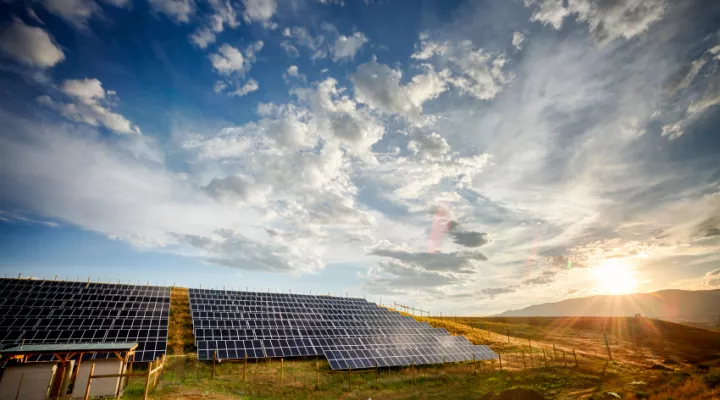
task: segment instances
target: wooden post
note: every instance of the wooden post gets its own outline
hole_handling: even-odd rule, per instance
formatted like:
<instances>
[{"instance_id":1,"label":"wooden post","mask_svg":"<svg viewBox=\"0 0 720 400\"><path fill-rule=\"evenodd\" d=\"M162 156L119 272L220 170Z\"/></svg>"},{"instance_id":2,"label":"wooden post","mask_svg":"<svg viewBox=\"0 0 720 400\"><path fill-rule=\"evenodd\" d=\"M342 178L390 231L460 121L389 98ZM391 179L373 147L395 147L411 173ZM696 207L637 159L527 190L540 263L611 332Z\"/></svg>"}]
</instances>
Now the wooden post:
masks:
<instances>
[{"instance_id":1,"label":"wooden post","mask_svg":"<svg viewBox=\"0 0 720 400\"><path fill-rule=\"evenodd\" d=\"M352 390L351 389L351 377L352 369L353 368L349 367L348 372L346 374L348 382L348 391Z\"/></svg>"},{"instance_id":2,"label":"wooden post","mask_svg":"<svg viewBox=\"0 0 720 400\"><path fill-rule=\"evenodd\" d=\"M247 364L247 354L246 352L244 357L243 374L243 382L246 382L246 378Z\"/></svg>"},{"instance_id":3,"label":"wooden post","mask_svg":"<svg viewBox=\"0 0 720 400\"><path fill-rule=\"evenodd\" d=\"M524 351L520 352L522 353L523 369L526 369L526 365Z\"/></svg>"},{"instance_id":4,"label":"wooden post","mask_svg":"<svg viewBox=\"0 0 720 400\"><path fill-rule=\"evenodd\" d=\"M577 367L578 365L575 349L573 349L573 355L575 362L575 366Z\"/></svg>"},{"instance_id":5,"label":"wooden post","mask_svg":"<svg viewBox=\"0 0 720 400\"><path fill-rule=\"evenodd\" d=\"M280 385L281 389L283 385L284 373L284 360L285 359L281 358L280 363Z\"/></svg>"},{"instance_id":6,"label":"wooden post","mask_svg":"<svg viewBox=\"0 0 720 400\"><path fill-rule=\"evenodd\" d=\"M556 361L557 359L557 355L556 348L555 344L553 344L553 361Z\"/></svg>"},{"instance_id":7,"label":"wooden post","mask_svg":"<svg viewBox=\"0 0 720 400\"><path fill-rule=\"evenodd\" d=\"M152 371L153 362L149 362L148 365L148 369L146 375L146 381L143 399L147 400L150 386L151 371Z\"/></svg>"},{"instance_id":8,"label":"wooden post","mask_svg":"<svg viewBox=\"0 0 720 400\"><path fill-rule=\"evenodd\" d=\"M86 386L84 396L84 400L88 400L89 398L91 383L92 378L94 371L95 366L95 362L94 361L91 365L88 377L87 385Z\"/></svg>"},{"instance_id":9,"label":"wooden post","mask_svg":"<svg viewBox=\"0 0 720 400\"><path fill-rule=\"evenodd\" d=\"M561 349L563 357L565 367L567 367L567 362L565 353L564 349Z\"/></svg>"},{"instance_id":10,"label":"wooden post","mask_svg":"<svg viewBox=\"0 0 720 400\"><path fill-rule=\"evenodd\" d=\"M212 368L211 375L211 379L214 379L215 375L216 359L216 351L213 351Z\"/></svg>"},{"instance_id":11,"label":"wooden post","mask_svg":"<svg viewBox=\"0 0 720 400\"><path fill-rule=\"evenodd\" d=\"M501 353L498 353L499 361L499 367L502 372L503 367L502 362L502 360Z\"/></svg>"},{"instance_id":12,"label":"wooden post","mask_svg":"<svg viewBox=\"0 0 720 400\"><path fill-rule=\"evenodd\" d=\"M123 377L120 377L120 379L117 385L116 391L115 398L118 399L120 394L121 389L123 386ZM127 356L125 356L121 362L121 367L120 371L122 375L123 374L127 371L125 371L126 367ZM124 379L129 379L129 376Z\"/></svg>"},{"instance_id":13,"label":"wooden post","mask_svg":"<svg viewBox=\"0 0 720 400\"><path fill-rule=\"evenodd\" d=\"M415 366L414 359L411 360L412 364L412 383L415 384Z\"/></svg>"},{"instance_id":14,"label":"wooden post","mask_svg":"<svg viewBox=\"0 0 720 400\"><path fill-rule=\"evenodd\" d=\"M508 343L510 343L509 328L506 328L506 333L508 341Z\"/></svg>"},{"instance_id":15,"label":"wooden post","mask_svg":"<svg viewBox=\"0 0 720 400\"><path fill-rule=\"evenodd\" d=\"M15 398L15 400L19 400L19 396L21 391L24 375L24 371L21 375L18 387Z\"/></svg>"},{"instance_id":16,"label":"wooden post","mask_svg":"<svg viewBox=\"0 0 720 400\"><path fill-rule=\"evenodd\" d=\"M376 391L378 389L379 371L379 365L377 361L376 362L376 370L375 383L375 387Z\"/></svg>"},{"instance_id":17,"label":"wooden post","mask_svg":"<svg viewBox=\"0 0 720 400\"><path fill-rule=\"evenodd\" d=\"M532 348L530 338L528 338L529 350L531 354L532 352Z\"/></svg>"},{"instance_id":18,"label":"wooden post","mask_svg":"<svg viewBox=\"0 0 720 400\"><path fill-rule=\"evenodd\" d=\"M544 364L547 369L548 366L546 354L546 352L544 348L542 348Z\"/></svg>"},{"instance_id":19,"label":"wooden post","mask_svg":"<svg viewBox=\"0 0 720 400\"><path fill-rule=\"evenodd\" d=\"M476 357L474 353L473 356L473 374L476 375L477 375L477 370Z\"/></svg>"},{"instance_id":20,"label":"wooden post","mask_svg":"<svg viewBox=\"0 0 720 400\"><path fill-rule=\"evenodd\" d=\"M131 359L128 368L128 373L131 374L132 374L134 361L135 357L135 353L134 352L131 356ZM126 389L129 383L129 376L125 381L125 383L124 385Z\"/></svg>"},{"instance_id":21,"label":"wooden post","mask_svg":"<svg viewBox=\"0 0 720 400\"><path fill-rule=\"evenodd\" d=\"M320 376L319 369L319 363L320 362L316 361L316 390L319 390L320 386L319 385L320 382L319 377Z\"/></svg>"}]
</instances>

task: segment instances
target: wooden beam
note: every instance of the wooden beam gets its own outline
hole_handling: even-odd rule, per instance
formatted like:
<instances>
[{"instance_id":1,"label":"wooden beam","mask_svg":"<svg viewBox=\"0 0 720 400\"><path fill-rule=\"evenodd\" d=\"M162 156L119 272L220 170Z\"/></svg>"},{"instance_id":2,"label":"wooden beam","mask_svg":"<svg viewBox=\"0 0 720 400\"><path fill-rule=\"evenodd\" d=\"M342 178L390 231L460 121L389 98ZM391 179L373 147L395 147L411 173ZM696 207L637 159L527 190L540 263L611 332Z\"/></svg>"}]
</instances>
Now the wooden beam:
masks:
<instances>
[{"instance_id":1,"label":"wooden beam","mask_svg":"<svg viewBox=\"0 0 720 400\"><path fill-rule=\"evenodd\" d=\"M92 381L95 365L95 363L93 362L90 369L86 388L85 389L84 398L82 399L86 400L90 399L89 398L91 383L91 379Z\"/></svg>"},{"instance_id":2,"label":"wooden beam","mask_svg":"<svg viewBox=\"0 0 720 400\"><path fill-rule=\"evenodd\" d=\"M114 351L113 350L113 354L121 361L124 361L124 359L120 354L120 352Z\"/></svg>"}]
</instances>

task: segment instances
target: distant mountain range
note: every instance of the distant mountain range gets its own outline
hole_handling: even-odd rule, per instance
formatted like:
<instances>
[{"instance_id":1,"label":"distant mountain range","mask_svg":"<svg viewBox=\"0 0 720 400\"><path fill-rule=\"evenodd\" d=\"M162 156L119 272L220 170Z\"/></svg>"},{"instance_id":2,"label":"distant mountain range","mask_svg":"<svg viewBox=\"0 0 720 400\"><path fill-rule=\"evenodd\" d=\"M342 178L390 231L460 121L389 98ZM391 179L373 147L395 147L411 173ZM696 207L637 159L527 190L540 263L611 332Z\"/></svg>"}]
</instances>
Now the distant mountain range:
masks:
<instances>
[{"instance_id":1,"label":"distant mountain range","mask_svg":"<svg viewBox=\"0 0 720 400\"><path fill-rule=\"evenodd\" d=\"M675 321L702 322L716 323L720 317L720 289L714 290L689 291L685 290L662 290L657 292L622 295L602 295L571 299L550 303L529 306L523 309L506 311L496 316L509 317L572 316L632 316L639 314L649 317Z\"/></svg>"}]
</instances>

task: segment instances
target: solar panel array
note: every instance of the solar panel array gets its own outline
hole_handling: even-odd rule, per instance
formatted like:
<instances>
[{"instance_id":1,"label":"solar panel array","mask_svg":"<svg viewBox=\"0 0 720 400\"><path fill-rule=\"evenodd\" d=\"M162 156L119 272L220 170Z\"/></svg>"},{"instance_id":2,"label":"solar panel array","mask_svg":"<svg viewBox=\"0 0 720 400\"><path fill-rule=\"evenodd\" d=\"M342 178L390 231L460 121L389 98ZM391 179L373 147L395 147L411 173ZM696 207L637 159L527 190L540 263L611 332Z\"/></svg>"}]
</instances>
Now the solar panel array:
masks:
<instances>
[{"instance_id":1,"label":"solar panel array","mask_svg":"<svg viewBox=\"0 0 720 400\"><path fill-rule=\"evenodd\" d=\"M61 281L9 279L0 279L0 349L22 344L109 342L135 342L139 344L134 361L143 362L150 361L164 354L166 350L170 301L170 288L164 287Z\"/></svg>"},{"instance_id":2,"label":"solar panel array","mask_svg":"<svg viewBox=\"0 0 720 400\"><path fill-rule=\"evenodd\" d=\"M463 337L452 336L443 328L433 328L427 324L378 306L363 299L305 295L189 289L189 297L194 330L199 360L213 359L213 352L220 359L264 358L306 356L325 356L333 370L369 368L377 366L400 366L414 364L429 364L498 358L487 346L476 346Z\"/></svg>"}]
</instances>

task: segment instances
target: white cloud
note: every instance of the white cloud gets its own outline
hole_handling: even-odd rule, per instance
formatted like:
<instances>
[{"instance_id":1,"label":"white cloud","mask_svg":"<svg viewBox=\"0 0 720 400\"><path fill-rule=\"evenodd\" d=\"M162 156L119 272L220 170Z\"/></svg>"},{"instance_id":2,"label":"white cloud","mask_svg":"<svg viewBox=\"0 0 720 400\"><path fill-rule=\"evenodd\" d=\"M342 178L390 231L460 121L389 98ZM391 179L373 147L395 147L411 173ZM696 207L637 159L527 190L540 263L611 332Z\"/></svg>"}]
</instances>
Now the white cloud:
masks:
<instances>
[{"instance_id":1,"label":"white cloud","mask_svg":"<svg viewBox=\"0 0 720 400\"><path fill-rule=\"evenodd\" d=\"M194 0L148 0L151 7L157 12L163 13L176 23L188 23L195 10L195 4Z\"/></svg>"},{"instance_id":2,"label":"white cloud","mask_svg":"<svg viewBox=\"0 0 720 400\"><path fill-rule=\"evenodd\" d=\"M437 64L448 69L443 71L446 81L461 91L480 100L492 99L501 91L504 84L511 80L512 76L503 70L506 62L504 53L495 53L475 48L471 41L465 40L458 43L444 42L435 42L426 34L420 34L420 47L410 58L421 60L435 59Z\"/></svg>"},{"instance_id":3,"label":"white cloud","mask_svg":"<svg viewBox=\"0 0 720 400\"><path fill-rule=\"evenodd\" d=\"M43 68L48 68L53 66L64 60L65 57L62 51L55 43L52 37L49 36L47 32L40 28L28 26L18 20L14 20L11 24L0 31L0 52L17 61L32 67Z\"/></svg>"},{"instance_id":4,"label":"white cloud","mask_svg":"<svg viewBox=\"0 0 720 400\"><path fill-rule=\"evenodd\" d=\"M242 53L237 49L228 44L224 44L219 48L217 53L213 53L209 57L211 61L213 68L221 74L227 74L235 72L245 73L247 68L249 68L249 63L246 63L245 59Z\"/></svg>"},{"instance_id":5,"label":"white cloud","mask_svg":"<svg viewBox=\"0 0 720 400\"><path fill-rule=\"evenodd\" d=\"M231 96L243 96L257 90L259 86L258 82L253 79L250 79L241 84L242 79L250 70L255 60L255 54L263 48L263 41L257 41L246 48L244 53L228 44L224 44L219 48L217 53L213 53L208 55L214 70L224 77L224 81L217 81L213 89L217 93L226 92Z\"/></svg>"},{"instance_id":6,"label":"white cloud","mask_svg":"<svg viewBox=\"0 0 720 400\"><path fill-rule=\"evenodd\" d=\"M525 7L537 6L531 17L531 21L539 21L546 24L552 25L555 29L559 29L562 25L564 18L569 14L569 10L563 4L565 0L525 0Z\"/></svg>"},{"instance_id":7,"label":"white cloud","mask_svg":"<svg viewBox=\"0 0 720 400\"><path fill-rule=\"evenodd\" d=\"M86 79L82 80L65 80L60 89L64 94L77 102L67 103L57 102L47 95L41 96L37 99L39 103L50 107L65 117L74 121L81 122L94 126L102 126L116 133L129 134L141 134L140 129L122 115L110 111L106 96L106 92L98 79Z\"/></svg>"},{"instance_id":8,"label":"white cloud","mask_svg":"<svg viewBox=\"0 0 720 400\"><path fill-rule=\"evenodd\" d=\"M270 23L270 21L276 12L277 10L277 5L276 0L243 0L243 4L245 7L244 17L247 22L260 22L266 25Z\"/></svg>"},{"instance_id":9,"label":"white cloud","mask_svg":"<svg viewBox=\"0 0 720 400\"><path fill-rule=\"evenodd\" d=\"M215 43L216 39L216 35L211 29L207 28L201 28L196 31L190 36L191 42L200 48L203 49L207 48L209 44Z\"/></svg>"},{"instance_id":10,"label":"white cloud","mask_svg":"<svg viewBox=\"0 0 720 400\"><path fill-rule=\"evenodd\" d=\"M690 114L699 114L703 112L709 108L718 104L720 104L720 91L714 90L708 90L708 92L704 94L698 99L694 101L688 106L687 111Z\"/></svg>"},{"instance_id":11,"label":"white cloud","mask_svg":"<svg viewBox=\"0 0 720 400\"><path fill-rule=\"evenodd\" d=\"M601 43L613 40L620 37L630 39L643 33L654 23L662 19L664 15L666 6L664 0L567 0L567 7L563 6L564 0L525 0L526 7L534 7L534 11L531 20L536 20L552 26L556 29L560 29L566 16L574 14L577 21L587 23L590 32L597 42Z\"/></svg>"},{"instance_id":12,"label":"white cloud","mask_svg":"<svg viewBox=\"0 0 720 400\"><path fill-rule=\"evenodd\" d=\"M348 37L341 35L337 38L332 49L332 57L333 61L339 61L345 59L353 59L356 54L364 44L368 41L365 35L361 32L355 32L352 36Z\"/></svg>"},{"instance_id":13,"label":"white cloud","mask_svg":"<svg viewBox=\"0 0 720 400\"><path fill-rule=\"evenodd\" d=\"M131 4L131 0L102 0L102 2L121 8L129 6Z\"/></svg>"},{"instance_id":14,"label":"white cloud","mask_svg":"<svg viewBox=\"0 0 720 400\"><path fill-rule=\"evenodd\" d=\"M224 31L225 24L232 29L238 27L237 15L233 6L229 1L215 0L208 0L213 12L208 19L206 26L200 27L190 36L191 42L203 50L210 44L216 42L216 34Z\"/></svg>"},{"instance_id":15,"label":"white cloud","mask_svg":"<svg viewBox=\"0 0 720 400\"><path fill-rule=\"evenodd\" d=\"M674 140L680 137L684 134L684 130L681 123L674 123L668 124L663 126L662 129L661 136L665 137L667 136L669 140Z\"/></svg>"},{"instance_id":16,"label":"white cloud","mask_svg":"<svg viewBox=\"0 0 720 400\"><path fill-rule=\"evenodd\" d=\"M519 32L514 32L513 34L512 41L512 45L516 50L520 50L522 49L522 45L525 39L525 37L523 33Z\"/></svg>"},{"instance_id":17,"label":"white cloud","mask_svg":"<svg viewBox=\"0 0 720 400\"><path fill-rule=\"evenodd\" d=\"M346 60L352 60L359 51L368 40L366 36L361 32L355 32L350 36L341 35L337 29L331 24L327 23L323 23L318 31L311 33L307 28L299 26L283 29L283 36L287 39L280 44L290 57L297 57L300 55L298 47L304 47L311 51L311 59L323 59L330 56L333 61L338 62Z\"/></svg>"},{"instance_id":18,"label":"white cloud","mask_svg":"<svg viewBox=\"0 0 720 400\"><path fill-rule=\"evenodd\" d=\"M386 113L393 113L405 116L415 121L419 118L422 112L422 104L426 101L434 98L447 89L446 81L447 77L446 73L437 74L431 66L425 66L426 74L417 75L406 85L401 84L402 73L383 64L378 64L375 56L370 62L360 65L351 77L357 102L367 104L370 108L378 109Z\"/></svg>"},{"instance_id":19,"label":"white cloud","mask_svg":"<svg viewBox=\"0 0 720 400\"><path fill-rule=\"evenodd\" d=\"M102 11L100 7L96 4L94 0L42 0L43 6L51 13L64 19L78 29L87 29L87 21L95 15L100 15Z\"/></svg>"},{"instance_id":20,"label":"white cloud","mask_svg":"<svg viewBox=\"0 0 720 400\"><path fill-rule=\"evenodd\" d=\"M253 79L250 79L244 83L241 87L235 90L228 92L231 97L241 97L258 90L259 86L258 82Z\"/></svg>"},{"instance_id":21,"label":"white cloud","mask_svg":"<svg viewBox=\"0 0 720 400\"><path fill-rule=\"evenodd\" d=\"M451 148L445 138L434 132L426 135L422 135L408 142L407 148L412 154L429 159L441 159L450 153Z\"/></svg>"},{"instance_id":22,"label":"white cloud","mask_svg":"<svg viewBox=\"0 0 720 400\"><path fill-rule=\"evenodd\" d=\"M285 73L283 73L283 77L288 84L291 79L295 79L304 82L306 82L307 79L305 75L299 72L299 68L295 65L290 65L287 69Z\"/></svg>"}]
</instances>

